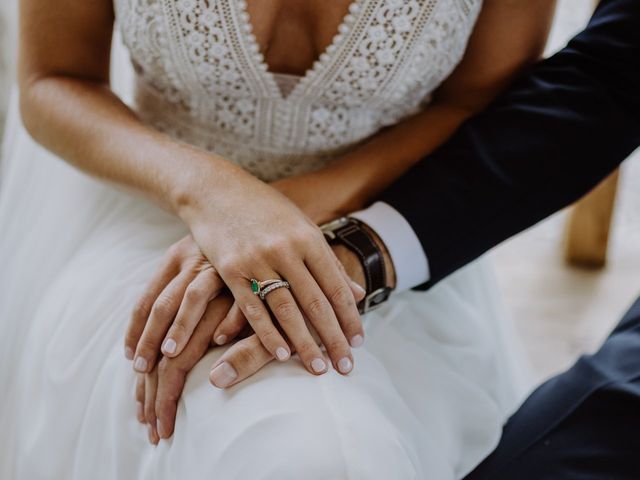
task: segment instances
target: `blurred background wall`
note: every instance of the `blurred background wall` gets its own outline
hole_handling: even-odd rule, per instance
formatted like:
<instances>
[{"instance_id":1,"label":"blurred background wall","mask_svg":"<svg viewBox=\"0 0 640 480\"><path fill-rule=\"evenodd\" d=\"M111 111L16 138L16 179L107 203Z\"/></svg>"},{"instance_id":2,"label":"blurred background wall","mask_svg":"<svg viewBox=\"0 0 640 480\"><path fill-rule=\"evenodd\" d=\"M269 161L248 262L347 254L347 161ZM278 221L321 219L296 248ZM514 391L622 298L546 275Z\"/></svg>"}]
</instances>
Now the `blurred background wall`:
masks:
<instances>
[{"instance_id":1,"label":"blurred background wall","mask_svg":"<svg viewBox=\"0 0 640 480\"><path fill-rule=\"evenodd\" d=\"M581 353L594 350L630 303L640 292L640 159L637 152L623 167L612 224L608 262L603 270L587 270L568 266L564 260L563 249L567 211L562 212L508 241L493 252L500 287L504 295L505 305L516 326L531 361L536 378L541 379L569 365ZM15 40L17 0L0 0L0 132L15 63ZM557 13L546 53L551 53L562 47L568 39L585 25L593 8L594 0L559 0ZM117 52L113 62L117 65L126 61L122 52Z\"/></svg>"}]
</instances>

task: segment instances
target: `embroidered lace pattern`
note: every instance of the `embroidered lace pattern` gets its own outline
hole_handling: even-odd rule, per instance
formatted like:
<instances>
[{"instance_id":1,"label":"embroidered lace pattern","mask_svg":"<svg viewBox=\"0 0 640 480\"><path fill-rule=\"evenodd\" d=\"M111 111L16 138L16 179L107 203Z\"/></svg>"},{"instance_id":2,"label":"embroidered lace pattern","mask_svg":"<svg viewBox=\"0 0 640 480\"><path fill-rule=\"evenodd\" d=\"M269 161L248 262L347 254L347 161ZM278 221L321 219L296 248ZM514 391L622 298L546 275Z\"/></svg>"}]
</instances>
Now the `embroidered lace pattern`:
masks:
<instances>
[{"instance_id":1,"label":"embroidered lace pattern","mask_svg":"<svg viewBox=\"0 0 640 480\"><path fill-rule=\"evenodd\" d=\"M245 0L115 0L118 23L136 71L136 110L143 120L177 139L219 154L239 164L261 178L271 180L319 168L331 159L362 141L383 127L395 123L427 105L432 91L446 78L460 61L481 6L481 0L354 0L331 43L306 74L293 82L269 71L253 34Z\"/></svg>"}]
</instances>

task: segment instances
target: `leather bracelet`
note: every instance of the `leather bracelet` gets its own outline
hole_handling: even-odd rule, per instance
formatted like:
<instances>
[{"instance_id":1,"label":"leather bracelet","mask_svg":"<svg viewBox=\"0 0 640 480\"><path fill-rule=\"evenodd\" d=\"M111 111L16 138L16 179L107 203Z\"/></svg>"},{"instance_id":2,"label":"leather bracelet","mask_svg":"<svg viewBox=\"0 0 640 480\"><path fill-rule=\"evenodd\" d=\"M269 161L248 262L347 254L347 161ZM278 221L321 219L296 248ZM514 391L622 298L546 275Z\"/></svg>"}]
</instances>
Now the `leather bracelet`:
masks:
<instances>
[{"instance_id":1,"label":"leather bracelet","mask_svg":"<svg viewBox=\"0 0 640 480\"><path fill-rule=\"evenodd\" d=\"M392 290L386 283L386 271L383 253L376 242L365 228L363 223L356 219L348 217L343 217L320 227L330 244L340 243L356 254L360 260L365 274L366 290L367 294L358 306L361 313L366 313L378 307L388 299Z\"/></svg>"}]
</instances>

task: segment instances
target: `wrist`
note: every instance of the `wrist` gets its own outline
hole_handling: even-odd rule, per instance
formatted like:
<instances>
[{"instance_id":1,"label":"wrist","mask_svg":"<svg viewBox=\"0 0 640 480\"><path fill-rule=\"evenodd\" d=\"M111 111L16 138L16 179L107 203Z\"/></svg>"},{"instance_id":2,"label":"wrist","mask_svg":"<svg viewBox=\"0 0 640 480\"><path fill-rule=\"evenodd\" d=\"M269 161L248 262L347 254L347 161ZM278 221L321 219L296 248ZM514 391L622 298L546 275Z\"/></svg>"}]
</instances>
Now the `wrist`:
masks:
<instances>
[{"instance_id":1,"label":"wrist","mask_svg":"<svg viewBox=\"0 0 640 480\"><path fill-rule=\"evenodd\" d=\"M386 184L384 179L388 178L388 159L379 148L369 144L365 144L347 153L328 166L327 170L339 181L344 192L344 214L362 209L381 191Z\"/></svg>"},{"instance_id":2,"label":"wrist","mask_svg":"<svg viewBox=\"0 0 640 480\"><path fill-rule=\"evenodd\" d=\"M203 184L214 181L210 161L203 160L201 152L198 152L194 155L186 155L183 161L187 164L175 174L172 179L170 191L170 199L172 207L179 217L189 226L196 220L205 201L200 193L204 191Z\"/></svg>"},{"instance_id":3,"label":"wrist","mask_svg":"<svg viewBox=\"0 0 640 480\"><path fill-rule=\"evenodd\" d=\"M170 198L173 209L180 218L190 227L202 221L209 221L212 205L219 209L223 206L224 200L234 196L231 191L232 187L240 184L243 177L253 178L240 168L220 157L199 151L195 151L185 157L185 164L173 178L170 191Z\"/></svg>"},{"instance_id":4,"label":"wrist","mask_svg":"<svg viewBox=\"0 0 640 480\"><path fill-rule=\"evenodd\" d=\"M365 176L359 168L357 163L351 161L346 157L333 163L316 173L324 179L324 183L329 189L332 211L344 216L349 212L356 211L364 207L367 202L368 193Z\"/></svg>"},{"instance_id":5,"label":"wrist","mask_svg":"<svg viewBox=\"0 0 640 480\"><path fill-rule=\"evenodd\" d=\"M364 267L360 259L356 253L342 244L333 244L332 247L334 253L343 266L348 276L355 282L366 289L366 284ZM365 225L366 230L381 251L385 267L386 285L394 290L396 284L395 269L390 255L384 243L376 233L372 229Z\"/></svg>"}]
</instances>

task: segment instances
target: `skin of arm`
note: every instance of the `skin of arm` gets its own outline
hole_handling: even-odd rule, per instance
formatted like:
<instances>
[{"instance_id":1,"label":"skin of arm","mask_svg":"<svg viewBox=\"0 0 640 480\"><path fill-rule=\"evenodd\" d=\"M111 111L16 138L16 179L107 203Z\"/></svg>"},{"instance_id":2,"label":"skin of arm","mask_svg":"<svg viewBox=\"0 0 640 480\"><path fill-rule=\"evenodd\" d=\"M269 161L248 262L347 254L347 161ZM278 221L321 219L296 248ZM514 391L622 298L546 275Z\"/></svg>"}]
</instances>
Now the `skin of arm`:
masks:
<instances>
[{"instance_id":1,"label":"skin of arm","mask_svg":"<svg viewBox=\"0 0 640 480\"><path fill-rule=\"evenodd\" d=\"M136 116L109 88L109 64L114 15L111 1L60 0L54 8L46 8L40 0L22 0L20 4L20 32L19 77L21 113L25 126L34 139L81 170L149 197L177 214L186 203L186 190L197 183L198 174L215 168L217 175L207 175L207 181L216 184L237 168L223 159L179 143L143 124ZM176 158L180 158L180 168L176 168Z\"/></svg>"},{"instance_id":2,"label":"skin of arm","mask_svg":"<svg viewBox=\"0 0 640 480\"><path fill-rule=\"evenodd\" d=\"M371 199L391 184L412 166L447 141L464 121L485 108L521 71L539 59L545 46L555 7L555 0L485 0L463 60L436 92L430 105L423 111L381 131L365 143L338 159L329 166L313 173L281 180L274 185L298 204L318 224L361 208Z\"/></svg>"}]
</instances>

